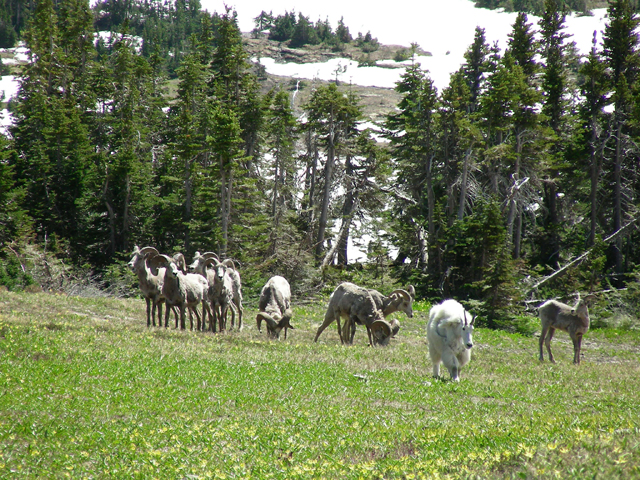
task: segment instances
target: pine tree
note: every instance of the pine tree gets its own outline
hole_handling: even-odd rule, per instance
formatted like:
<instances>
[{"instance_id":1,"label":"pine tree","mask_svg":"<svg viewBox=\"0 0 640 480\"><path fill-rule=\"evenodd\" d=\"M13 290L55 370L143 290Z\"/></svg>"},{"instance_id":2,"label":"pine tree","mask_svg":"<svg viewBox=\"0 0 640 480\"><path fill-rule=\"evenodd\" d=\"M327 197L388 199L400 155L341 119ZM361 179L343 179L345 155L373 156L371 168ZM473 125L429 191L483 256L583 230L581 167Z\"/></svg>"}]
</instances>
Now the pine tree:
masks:
<instances>
[{"instance_id":1,"label":"pine tree","mask_svg":"<svg viewBox=\"0 0 640 480\"><path fill-rule=\"evenodd\" d=\"M428 245L435 245L436 225L435 221L436 203L434 190L436 139L435 124L434 120L437 103L437 93L432 81L421 68L419 63L412 63L402 76L395 89L402 97L397 107L399 111L388 116L386 123L393 157L396 159L398 171L398 184L403 186L403 191L395 208L397 233L402 241L402 249L410 255L420 269L425 270L428 265L428 258L432 263L436 257L428 255Z\"/></svg>"},{"instance_id":2,"label":"pine tree","mask_svg":"<svg viewBox=\"0 0 640 480\"><path fill-rule=\"evenodd\" d=\"M615 147L612 163L613 202L613 232L617 231L622 227L623 217L623 197L624 193L623 176L623 171L628 161L635 161L635 156L627 154L627 146L630 132L627 127L627 123L634 108L634 99L631 89L636 85L640 63L640 57L638 51L638 38L635 32L639 24L639 20L629 0L615 0L610 3L608 9L609 23L605 30L603 56L606 60L611 71L611 76L613 95L612 99L615 107L613 121ZM615 268L616 274L621 275L623 271L622 238L618 238L612 252L615 259Z\"/></svg>"}]
</instances>

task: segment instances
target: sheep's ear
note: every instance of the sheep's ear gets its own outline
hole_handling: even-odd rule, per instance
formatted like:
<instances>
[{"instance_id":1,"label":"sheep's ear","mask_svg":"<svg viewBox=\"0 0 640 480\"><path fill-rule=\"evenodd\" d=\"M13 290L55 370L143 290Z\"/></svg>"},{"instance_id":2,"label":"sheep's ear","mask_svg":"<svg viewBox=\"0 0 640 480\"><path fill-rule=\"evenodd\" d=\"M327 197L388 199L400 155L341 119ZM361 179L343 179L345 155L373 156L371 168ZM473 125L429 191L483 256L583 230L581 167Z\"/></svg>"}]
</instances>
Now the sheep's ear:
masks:
<instances>
[{"instance_id":1,"label":"sheep's ear","mask_svg":"<svg viewBox=\"0 0 640 480\"><path fill-rule=\"evenodd\" d=\"M407 289L407 290L409 294L412 298L413 299L415 299L415 289L413 285L409 285Z\"/></svg>"}]
</instances>

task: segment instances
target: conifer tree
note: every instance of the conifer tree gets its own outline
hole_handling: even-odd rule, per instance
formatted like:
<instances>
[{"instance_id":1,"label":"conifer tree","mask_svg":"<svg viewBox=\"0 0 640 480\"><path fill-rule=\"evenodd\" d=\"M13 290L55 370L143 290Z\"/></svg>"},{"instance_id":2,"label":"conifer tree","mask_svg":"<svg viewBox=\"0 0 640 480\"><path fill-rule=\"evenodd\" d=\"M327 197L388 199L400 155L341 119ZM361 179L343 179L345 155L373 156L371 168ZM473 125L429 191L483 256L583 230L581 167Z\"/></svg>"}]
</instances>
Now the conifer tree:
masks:
<instances>
[{"instance_id":1,"label":"conifer tree","mask_svg":"<svg viewBox=\"0 0 640 480\"><path fill-rule=\"evenodd\" d=\"M630 116L634 108L634 98L632 90L637 83L640 64L640 58L638 50L638 38L635 32L639 23L639 17L635 14L631 0L615 0L609 3L608 9L609 23L605 29L603 55L611 71L612 97L614 107L613 122L615 149L611 163L613 190L613 232L617 231L622 227L623 219L623 204L624 188L634 186L624 184L623 170L629 161L635 161L635 155L628 153L630 132L627 127ZM615 271L620 276L623 271L622 238L618 238L612 253L615 259Z\"/></svg>"},{"instance_id":2,"label":"conifer tree","mask_svg":"<svg viewBox=\"0 0 640 480\"><path fill-rule=\"evenodd\" d=\"M395 208L397 233L406 243L405 249L421 269L427 269L428 259L433 260L434 256L428 256L428 244L435 245L436 224L435 219L435 211L436 203L434 190L436 139L434 118L437 104L437 91L427 73L422 70L419 63L414 63L408 67L394 89L403 96L398 105L399 112L389 115L386 122L392 153L398 165L398 184L403 186Z\"/></svg>"}]
</instances>

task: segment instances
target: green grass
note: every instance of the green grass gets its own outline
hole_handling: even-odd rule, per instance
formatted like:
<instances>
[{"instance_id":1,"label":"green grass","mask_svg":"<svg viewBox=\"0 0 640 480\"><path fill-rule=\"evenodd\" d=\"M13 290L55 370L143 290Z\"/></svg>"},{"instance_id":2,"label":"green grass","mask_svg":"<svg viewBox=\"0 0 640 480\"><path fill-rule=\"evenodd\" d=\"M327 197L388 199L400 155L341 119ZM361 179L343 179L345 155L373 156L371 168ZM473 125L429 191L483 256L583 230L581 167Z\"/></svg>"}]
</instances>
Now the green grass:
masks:
<instances>
[{"instance_id":1,"label":"green grass","mask_svg":"<svg viewBox=\"0 0 640 480\"><path fill-rule=\"evenodd\" d=\"M428 306L421 304L412 320L401 316L402 331L388 348L367 348L363 330L358 330L354 347L340 347L335 327L327 328L316 345L311 341L323 317L325 301L294 308L293 329L287 340L269 341L255 330L255 309L245 308L246 329L221 335L146 328L144 301L0 292L0 478L301 478L621 478L640 478L640 331L591 330L584 339L582 365L571 365L572 349L568 336L559 332L553 342L557 365L537 361L537 338L478 329L471 363L463 370L461 383L433 380L425 337Z\"/></svg>"}]
</instances>

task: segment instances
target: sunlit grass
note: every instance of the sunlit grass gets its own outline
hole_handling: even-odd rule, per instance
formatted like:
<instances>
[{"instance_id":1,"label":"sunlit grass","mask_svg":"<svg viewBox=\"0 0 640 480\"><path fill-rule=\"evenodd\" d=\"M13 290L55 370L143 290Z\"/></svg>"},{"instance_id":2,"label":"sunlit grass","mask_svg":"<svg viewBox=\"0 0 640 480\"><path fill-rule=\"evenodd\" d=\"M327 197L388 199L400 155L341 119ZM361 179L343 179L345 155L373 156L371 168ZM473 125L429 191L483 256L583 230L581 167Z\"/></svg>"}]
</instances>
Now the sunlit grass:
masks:
<instances>
[{"instance_id":1,"label":"sunlit grass","mask_svg":"<svg viewBox=\"0 0 640 480\"><path fill-rule=\"evenodd\" d=\"M255 330L255 310L245 309L246 329L221 335L146 328L143 300L94 299L2 292L0 296L0 478L528 478L640 478L640 333L632 331L590 331L585 338L583 363L578 367L571 365L572 349L568 336L559 332L553 342L557 365L537 362L537 339L478 328L472 361L463 371L461 384L432 379L425 336L428 305L418 306L413 320L400 316L402 330L388 348L367 348L364 330L358 330L354 347L341 347L333 324L314 345L313 336L324 315L325 302L295 308L288 340L270 341Z\"/></svg>"}]
</instances>

